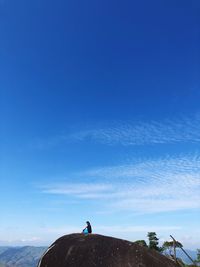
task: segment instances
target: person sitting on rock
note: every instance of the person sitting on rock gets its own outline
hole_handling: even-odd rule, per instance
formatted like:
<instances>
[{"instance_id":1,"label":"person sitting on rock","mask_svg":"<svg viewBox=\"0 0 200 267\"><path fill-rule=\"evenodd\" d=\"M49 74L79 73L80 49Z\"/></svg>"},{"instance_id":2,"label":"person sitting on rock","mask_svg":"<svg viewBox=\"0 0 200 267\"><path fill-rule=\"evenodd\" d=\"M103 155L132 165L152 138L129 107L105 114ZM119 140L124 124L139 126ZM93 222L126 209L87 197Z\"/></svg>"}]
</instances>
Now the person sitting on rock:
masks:
<instances>
[{"instance_id":1,"label":"person sitting on rock","mask_svg":"<svg viewBox=\"0 0 200 267\"><path fill-rule=\"evenodd\" d=\"M92 233L92 229L91 225L89 221L86 222L87 226L83 229L83 232L85 235L90 234Z\"/></svg>"}]
</instances>

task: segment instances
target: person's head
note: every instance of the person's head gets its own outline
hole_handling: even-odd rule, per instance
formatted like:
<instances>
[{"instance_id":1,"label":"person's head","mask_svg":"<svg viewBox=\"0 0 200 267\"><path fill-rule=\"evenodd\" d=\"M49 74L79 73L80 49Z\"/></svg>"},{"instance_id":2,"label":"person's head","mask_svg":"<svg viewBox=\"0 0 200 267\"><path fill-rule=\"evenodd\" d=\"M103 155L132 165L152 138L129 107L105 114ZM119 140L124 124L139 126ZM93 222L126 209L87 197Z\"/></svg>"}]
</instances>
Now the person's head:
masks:
<instances>
[{"instance_id":1,"label":"person's head","mask_svg":"<svg viewBox=\"0 0 200 267\"><path fill-rule=\"evenodd\" d=\"M90 222L88 221L85 222L87 223L85 224L90 225Z\"/></svg>"}]
</instances>

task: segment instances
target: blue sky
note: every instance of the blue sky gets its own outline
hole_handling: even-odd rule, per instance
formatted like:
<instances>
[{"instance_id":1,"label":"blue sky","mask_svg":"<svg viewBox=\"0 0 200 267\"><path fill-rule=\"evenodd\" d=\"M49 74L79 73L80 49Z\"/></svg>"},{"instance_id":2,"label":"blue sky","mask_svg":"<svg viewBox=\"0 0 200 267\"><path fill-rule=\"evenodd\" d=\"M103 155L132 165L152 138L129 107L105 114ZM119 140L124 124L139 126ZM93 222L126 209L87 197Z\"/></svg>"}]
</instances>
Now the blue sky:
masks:
<instances>
[{"instance_id":1,"label":"blue sky","mask_svg":"<svg viewBox=\"0 0 200 267\"><path fill-rule=\"evenodd\" d=\"M200 107L200 15L200 2L196 0L188 1L92 1L36 0L32 1L18 0L0 0L0 114L1 118L0 133L0 200L1 204L0 237L0 244L19 245L48 245L61 235L82 230L86 220L90 220L96 233L110 235L131 240L145 239L148 231L155 231L161 241L169 239L169 234L173 235L188 248L196 248L200 246Z\"/></svg>"}]
</instances>

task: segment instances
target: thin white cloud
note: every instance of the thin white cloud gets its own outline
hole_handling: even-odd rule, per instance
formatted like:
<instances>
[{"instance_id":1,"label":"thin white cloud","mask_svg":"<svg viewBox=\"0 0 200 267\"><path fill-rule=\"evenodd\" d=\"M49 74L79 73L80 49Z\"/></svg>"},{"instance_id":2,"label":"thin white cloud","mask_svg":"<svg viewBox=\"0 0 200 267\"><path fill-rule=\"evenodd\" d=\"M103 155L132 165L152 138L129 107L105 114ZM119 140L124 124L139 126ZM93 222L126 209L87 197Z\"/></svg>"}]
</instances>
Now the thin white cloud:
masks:
<instances>
[{"instance_id":1,"label":"thin white cloud","mask_svg":"<svg viewBox=\"0 0 200 267\"><path fill-rule=\"evenodd\" d=\"M28 243L31 242L41 241L41 238L39 237L33 237L29 238L23 238L19 241L24 242Z\"/></svg>"},{"instance_id":2,"label":"thin white cloud","mask_svg":"<svg viewBox=\"0 0 200 267\"><path fill-rule=\"evenodd\" d=\"M72 233L77 233L81 231L80 226L76 226L67 225L60 227L48 227L44 229L43 228L43 232L47 234L51 234L62 235Z\"/></svg>"},{"instance_id":3,"label":"thin white cloud","mask_svg":"<svg viewBox=\"0 0 200 267\"><path fill-rule=\"evenodd\" d=\"M110 191L108 190L112 188L111 187L110 185L100 184L91 184L78 183L74 184L54 184L46 186L43 187L43 192L46 193L59 194L72 195L76 195L89 194L94 192L99 193L97 192Z\"/></svg>"},{"instance_id":4,"label":"thin white cloud","mask_svg":"<svg viewBox=\"0 0 200 267\"><path fill-rule=\"evenodd\" d=\"M110 226L106 225L95 225L94 230L94 232L109 234L120 233L135 233L142 232L146 233L150 231L158 231L162 232L180 230L183 228L181 226L171 225L159 226L161 225L150 225L152 226L146 225L134 225L136 226L130 225L114 225ZM59 235L71 233L77 233L81 231L81 226L65 226L67 225L61 227L47 228L42 230L47 234L55 234Z\"/></svg>"},{"instance_id":5,"label":"thin white cloud","mask_svg":"<svg viewBox=\"0 0 200 267\"><path fill-rule=\"evenodd\" d=\"M135 233L142 232L146 233L148 232L155 231L156 228L156 231L163 231L161 232L170 231L181 230L181 227L179 226L150 226L146 225L134 226L115 225L111 226L96 226L95 229L100 232L109 233Z\"/></svg>"},{"instance_id":6,"label":"thin white cloud","mask_svg":"<svg viewBox=\"0 0 200 267\"><path fill-rule=\"evenodd\" d=\"M130 145L160 144L165 144L183 142L190 142L195 143L200 141L200 116L198 115L194 117L185 117L178 119L167 119L161 122L157 121L134 123L116 123L118 124L111 123L109 127L104 127L92 129L81 131L71 135L71 138L81 141L88 140L110 145L120 144L125 146Z\"/></svg>"},{"instance_id":7,"label":"thin white cloud","mask_svg":"<svg viewBox=\"0 0 200 267\"><path fill-rule=\"evenodd\" d=\"M35 237L22 237L18 239L11 238L9 239L0 240L0 246L17 246L32 245L30 246L40 245L42 243L42 239L41 237L37 237L33 236Z\"/></svg>"},{"instance_id":8,"label":"thin white cloud","mask_svg":"<svg viewBox=\"0 0 200 267\"><path fill-rule=\"evenodd\" d=\"M54 194L60 194L67 195L71 197L84 200L91 199L98 201L103 207L114 211L127 210L139 213L147 213L164 212L191 209L200 209L200 158L197 154L193 156L189 155L188 156L172 158L168 157L162 159L152 160L147 160L133 164L116 166L101 168L90 170L77 174L84 180L89 177L94 182L80 183L73 183L47 185L43 187L43 192Z\"/></svg>"},{"instance_id":9,"label":"thin white cloud","mask_svg":"<svg viewBox=\"0 0 200 267\"><path fill-rule=\"evenodd\" d=\"M106 145L116 145L131 146L148 145L165 144L188 143L200 143L200 114L196 114L195 116L174 118L171 118L160 121L153 120L148 122L144 121L126 122L123 121L119 122L109 122L109 124L101 124L101 126L88 126L84 129L79 129L75 131L72 130L67 133L59 134L45 139L36 139L33 143L29 144L29 148L44 149L58 146L64 143L68 144L75 141L79 142L98 143Z\"/></svg>"}]
</instances>

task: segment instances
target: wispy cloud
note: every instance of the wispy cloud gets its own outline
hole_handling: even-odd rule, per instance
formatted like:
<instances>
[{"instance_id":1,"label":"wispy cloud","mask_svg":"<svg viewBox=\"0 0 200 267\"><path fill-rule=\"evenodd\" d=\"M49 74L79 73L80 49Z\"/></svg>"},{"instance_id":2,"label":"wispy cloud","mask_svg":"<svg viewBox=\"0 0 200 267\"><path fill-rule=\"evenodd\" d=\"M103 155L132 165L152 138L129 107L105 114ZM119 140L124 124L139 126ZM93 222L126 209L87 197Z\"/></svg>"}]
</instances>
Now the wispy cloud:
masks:
<instances>
[{"instance_id":1,"label":"wispy cloud","mask_svg":"<svg viewBox=\"0 0 200 267\"><path fill-rule=\"evenodd\" d=\"M19 241L24 242L34 242L39 241L42 239L39 237L33 237L29 238L23 238Z\"/></svg>"},{"instance_id":2,"label":"wispy cloud","mask_svg":"<svg viewBox=\"0 0 200 267\"><path fill-rule=\"evenodd\" d=\"M44 186L43 192L46 193L58 194L75 195L92 194L90 193L96 192L94 193L109 191L111 188L111 186L103 184L88 184L80 183L78 184L54 184L46 186Z\"/></svg>"},{"instance_id":3,"label":"wispy cloud","mask_svg":"<svg viewBox=\"0 0 200 267\"><path fill-rule=\"evenodd\" d=\"M43 186L43 192L54 194L61 194L84 200L91 199L98 201L106 208L114 211L127 210L139 213L144 213L163 212L190 209L200 209L200 158L197 154L193 156L189 155L170 158L168 157L155 160L147 160L133 164L116 166L101 168L90 170L78 174L83 181L89 176L95 182L79 183L74 183L54 184Z\"/></svg>"},{"instance_id":4,"label":"wispy cloud","mask_svg":"<svg viewBox=\"0 0 200 267\"><path fill-rule=\"evenodd\" d=\"M145 233L145 234L150 231L156 231L154 230L165 233L163 232L173 231L182 229L181 226L171 225L159 226L161 225L150 225L152 226L146 225L134 225L136 226L130 225L114 225L110 226L106 225L101 225L97 224L94 228L94 232L96 232L106 234L112 234L117 235L115 234L138 233ZM62 235L68 233L77 233L81 231L81 226L73 226L67 225L69 226L64 225L66 226L50 228L43 229L43 232L47 234L53 234Z\"/></svg>"},{"instance_id":5,"label":"wispy cloud","mask_svg":"<svg viewBox=\"0 0 200 267\"><path fill-rule=\"evenodd\" d=\"M110 123L110 126L106 127L102 127L85 130L73 134L69 137L80 141L87 140L98 142L105 144L112 145L118 144L125 145L135 145L175 143L180 142L200 142L200 116L196 115L195 117L185 117L177 119L167 119L161 122L159 121L128 123L120 122L122 123Z\"/></svg>"},{"instance_id":6,"label":"wispy cloud","mask_svg":"<svg viewBox=\"0 0 200 267\"><path fill-rule=\"evenodd\" d=\"M39 244L43 241L42 240L40 237L36 237L34 236L32 237L24 237L17 239L12 239L14 238L8 239L0 240L0 246L23 246L28 244L29 245L41 245Z\"/></svg>"},{"instance_id":7,"label":"wispy cloud","mask_svg":"<svg viewBox=\"0 0 200 267\"><path fill-rule=\"evenodd\" d=\"M152 226L147 225L147 226L142 225L138 226L124 226L115 225L111 226L96 226L95 229L101 232L108 233L134 233L143 232L145 233L151 231L155 231L155 229L158 231L162 231L162 232L175 230L179 230L182 228L179 226L160 226L156 225Z\"/></svg>"},{"instance_id":8,"label":"wispy cloud","mask_svg":"<svg viewBox=\"0 0 200 267\"><path fill-rule=\"evenodd\" d=\"M174 119L171 118L160 121L153 120L148 122L144 121L126 122L127 121L115 122L110 122L106 124L103 123L99 126L89 126L76 130L72 129L67 132L63 132L54 136L44 138L46 140L38 138L28 146L32 149L34 148L43 150L43 149L56 147L62 144L69 144L76 142L98 143L111 146L114 145L133 146L146 145L186 143L200 143L200 114L196 114L195 116L185 117L181 117Z\"/></svg>"}]
</instances>

